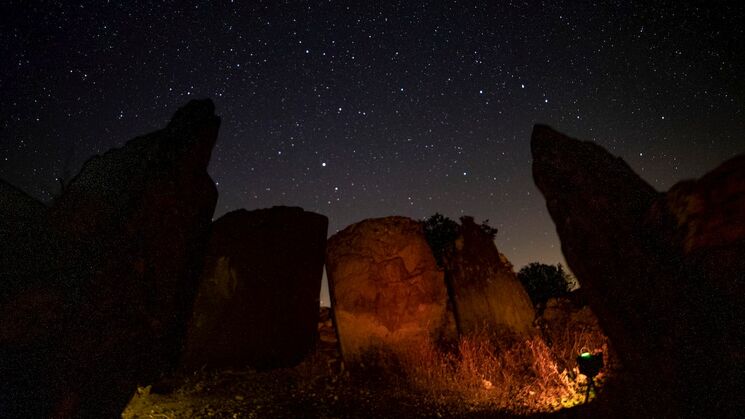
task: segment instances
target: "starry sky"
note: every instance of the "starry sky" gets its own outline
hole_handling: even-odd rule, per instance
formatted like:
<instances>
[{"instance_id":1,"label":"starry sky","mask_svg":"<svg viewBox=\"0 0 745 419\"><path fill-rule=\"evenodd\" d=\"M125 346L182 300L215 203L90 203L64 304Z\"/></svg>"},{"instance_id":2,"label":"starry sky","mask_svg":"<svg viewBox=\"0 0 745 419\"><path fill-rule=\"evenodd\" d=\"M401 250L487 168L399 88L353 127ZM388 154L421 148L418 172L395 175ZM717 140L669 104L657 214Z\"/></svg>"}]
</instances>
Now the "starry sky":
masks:
<instances>
[{"instance_id":1,"label":"starry sky","mask_svg":"<svg viewBox=\"0 0 745 419\"><path fill-rule=\"evenodd\" d=\"M572 136L594 141L622 158L657 190L665 190L681 179L697 177L745 149L745 3L738 1L571 1L391 2L291 1L8 1L0 5L0 177L47 202L60 192L58 178L70 179L90 156L122 145L132 137L162 128L178 107L195 98L212 97L223 122L209 170L220 193L215 218L234 209L294 205L329 216L330 235L350 224L371 217L401 215L420 218L439 212L454 218L469 214L498 228L497 245L518 268L530 262L563 262L559 242L542 197L531 180L530 134L534 123L545 123Z\"/></svg>"}]
</instances>

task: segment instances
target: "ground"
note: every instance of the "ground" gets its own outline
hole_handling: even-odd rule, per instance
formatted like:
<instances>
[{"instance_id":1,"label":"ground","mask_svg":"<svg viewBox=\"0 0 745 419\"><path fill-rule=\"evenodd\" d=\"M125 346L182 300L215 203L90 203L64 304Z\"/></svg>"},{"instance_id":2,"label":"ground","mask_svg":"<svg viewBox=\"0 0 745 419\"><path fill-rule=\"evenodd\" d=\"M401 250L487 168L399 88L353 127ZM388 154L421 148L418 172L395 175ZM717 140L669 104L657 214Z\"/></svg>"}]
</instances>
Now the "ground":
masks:
<instances>
[{"instance_id":1,"label":"ground","mask_svg":"<svg viewBox=\"0 0 745 419\"><path fill-rule=\"evenodd\" d=\"M467 392L438 387L433 391L426 385L412 383L411 378L397 373L389 364L385 370L370 366L352 371L345 369L339 355L333 328L326 313L322 313L317 350L296 367L261 371L242 369L215 371L180 372L167 377L155 384L138 388L122 416L126 419L133 418L373 418L542 417L548 415L556 417L577 416L578 408L562 409L558 412L541 412L520 403L511 404L508 409L489 401L505 397L484 380L484 388L472 388ZM567 406L583 402L578 397L579 392L573 392L573 400L562 403ZM523 396L530 398L533 392L525 390Z\"/></svg>"}]
</instances>

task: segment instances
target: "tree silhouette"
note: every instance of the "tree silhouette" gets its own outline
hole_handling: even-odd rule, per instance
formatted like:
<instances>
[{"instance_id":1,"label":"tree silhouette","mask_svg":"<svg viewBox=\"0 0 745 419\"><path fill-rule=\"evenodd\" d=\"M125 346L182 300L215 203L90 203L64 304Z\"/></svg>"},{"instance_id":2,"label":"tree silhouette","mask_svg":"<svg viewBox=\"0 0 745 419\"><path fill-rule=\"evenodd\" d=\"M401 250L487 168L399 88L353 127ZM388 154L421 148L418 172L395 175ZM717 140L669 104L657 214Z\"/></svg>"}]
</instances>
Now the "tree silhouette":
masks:
<instances>
[{"instance_id":1,"label":"tree silhouette","mask_svg":"<svg viewBox=\"0 0 745 419\"><path fill-rule=\"evenodd\" d=\"M443 268L443 258L444 254L452 249L456 240L461 233L461 225L455 221L439 213L435 214L425 219L422 224L426 239L432 251L438 265ZM488 220L484 220L479 226L484 233L488 235L493 241L498 231L498 229L492 227L488 224ZM462 224L465 219L474 219L469 216L464 216L460 218Z\"/></svg>"},{"instance_id":2,"label":"tree silhouette","mask_svg":"<svg viewBox=\"0 0 745 419\"><path fill-rule=\"evenodd\" d=\"M537 309L539 315L541 315L548 299L558 297L567 296L575 282L571 275L565 272L561 264L555 266L534 262L524 267L518 272L517 277L523 285Z\"/></svg>"},{"instance_id":3,"label":"tree silhouette","mask_svg":"<svg viewBox=\"0 0 745 419\"><path fill-rule=\"evenodd\" d=\"M432 251L438 266L443 267L443 254L454 246L454 243L460 233L460 227L457 222L439 213L436 213L422 222L426 239Z\"/></svg>"}]
</instances>

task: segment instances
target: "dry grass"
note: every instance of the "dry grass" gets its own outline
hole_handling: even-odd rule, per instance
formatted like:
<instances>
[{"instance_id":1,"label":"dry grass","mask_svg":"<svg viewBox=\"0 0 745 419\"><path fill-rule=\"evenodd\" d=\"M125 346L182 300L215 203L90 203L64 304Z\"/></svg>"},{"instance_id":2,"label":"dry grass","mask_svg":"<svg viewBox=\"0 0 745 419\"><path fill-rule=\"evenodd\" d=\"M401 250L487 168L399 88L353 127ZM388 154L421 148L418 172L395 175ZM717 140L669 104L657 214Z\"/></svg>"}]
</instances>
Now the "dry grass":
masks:
<instances>
[{"instance_id":1,"label":"dry grass","mask_svg":"<svg viewBox=\"0 0 745 419\"><path fill-rule=\"evenodd\" d=\"M548 325L544 331L544 335L547 339L553 352L564 367L574 366L576 356L581 353L587 351L591 352L600 351L604 352L605 364L610 366L616 361L610 351L608 338L602 333L597 325L574 322L570 320L569 324L557 325Z\"/></svg>"},{"instance_id":2,"label":"dry grass","mask_svg":"<svg viewBox=\"0 0 745 419\"><path fill-rule=\"evenodd\" d=\"M584 313L548 317L540 333L527 338L504 333L478 333L450 343L433 342L401 347L380 346L353 360L342 361L332 340L320 342L317 350L296 367L259 372L251 370L207 372L181 377L177 388L165 394L142 394L134 399L128 410L135 417L360 417L462 417L521 416L573 406L584 401L586 378L577 372L575 357L583 350L594 352L602 350L612 373L614 367L606 339L592 317ZM606 373L595 378L601 387ZM575 313L562 309L559 313Z\"/></svg>"},{"instance_id":3,"label":"dry grass","mask_svg":"<svg viewBox=\"0 0 745 419\"><path fill-rule=\"evenodd\" d=\"M397 361L391 361L391 356L383 357L388 361L380 362L376 370L379 374L386 369L393 375L402 376L415 391L422 392L431 400L444 404L463 403L473 410L501 411L522 414L553 411L583 402L587 379L574 368L562 366L568 364L560 357L577 356L576 347L592 350L602 350L603 345L593 346L598 337L586 332L566 333L565 341L555 342L550 348L539 335L523 339L509 334L481 333L461 338L456 347L443 351L431 342L398 350ZM596 381L602 383L602 377Z\"/></svg>"}]
</instances>

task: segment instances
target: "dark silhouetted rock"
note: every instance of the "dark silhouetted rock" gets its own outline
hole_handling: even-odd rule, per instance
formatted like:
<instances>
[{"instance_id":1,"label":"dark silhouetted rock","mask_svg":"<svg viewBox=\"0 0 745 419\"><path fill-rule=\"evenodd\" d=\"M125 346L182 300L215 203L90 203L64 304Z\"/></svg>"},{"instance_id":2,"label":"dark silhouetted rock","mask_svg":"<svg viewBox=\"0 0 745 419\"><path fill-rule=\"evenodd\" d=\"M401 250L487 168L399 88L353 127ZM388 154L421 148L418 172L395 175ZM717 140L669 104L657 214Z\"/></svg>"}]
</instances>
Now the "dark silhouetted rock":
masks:
<instances>
[{"instance_id":1,"label":"dark silhouetted rock","mask_svg":"<svg viewBox=\"0 0 745 419\"><path fill-rule=\"evenodd\" d=\"M90 159L51 207L46 207L6 184L0 184L1 213L0 234L2 265L0 292L0 395L0 412L13 417L118 417L138 384L146 383L177 362L195 292L208 231L218 192L206 171L220 123L211 101L194 101L179 110L165 129L129 141L125 146Z\"/></svg>"},{"instance_id":2,"label":"dark silhouetted rock","mask_svg":"<svg viewBox=\"0 0 745 419\"><path fill-rule=\"evenodd\" d=\"M336 329L333 318L333 313L330 307L321 307L319 315L318 334L318 338L315 352L316 356L325 359L327 370L330 375L337 374L343 370L341 357Z\"/></svg>"},{"instance_id":3,"label":"dark silhouetted rock","mask_svg":"<svg viewBox=\"0 0 745 419\"><path fill-rule=\"evenodd\" d=\"M485 330L515 333L521 335L529 335L534 333L533 322L535 314L530 298L512 270L512 266L498 251L494 243L492 235L488 233L470 217L462 217L458 236L453 247L444 254L445 279L447 283L459 333L465 335Z\"/></svg>"},{"instance_id":4,"label":"dark silhouetted rock","mask_svg":"<svg viewBox=\"0 0 745 419\"><path fill-rule=\"evenodd\" d=\"M410 345L418 345L438 334L446 322L447 291L444 283L442 271L438 269L419 222L403 217L389 217L362 221L346 228L329 239L326 261L326 266L337 330L343 357L347 362L352 363L367 351L381 349L396 352Z\"/></svg>"},{"instance_id":5,"label":"dark silhouetted rock","mask_svg":"<svg viewBox=\"0 0 745 419\"><path fill-rule=\"evenodd\" d=\"M626 163L594 144L571 139L544 126L536 126L532 136L533 170L535 182L546 198L548 209L556 225L566 259L585 291L593 310L616 348L625 370L634 379L637 402L625 404L631 413L664 417L729 417L745 410L745 403L739 386L745 376L745 325L743 293L745 226L745 156L736 157L699 180L679 183L666 194L659 193L637 176Z\"/></svg>"},{"instance_id":6,"label":"dark silhouetted rock","mask_svg":"<svg viewBox=\"0 0 745 419\"><path fill-rule=\"evenodd\" d=\"M656 202L648 218L653 219L669 219L671 214L674 221L673 236L668 238L677 246L681 247L689 266L696 266L700 275L706 275L706 282L712 281L731 298L740 299L745 298L745 212L745 155L740 155L727 161L698 180L692 180L680 182L671 188L663 199Z\"/></svg>"},{"instance_id":7,"label":"dark silhouetted rock","mask_svg":"<svg viewBox=\"0 0 745 419\"><path fill-rule=\"evenodd\" d=\"M291 207L275 207L252 211L240 210L229 213L214 222L201 281L190 326L184 362L188 368L213 367L243 367L268 368L294 366L313 349L317 335L320 292L325 254L328 220L325 216Z\"/></svg>"}]
</instances>

